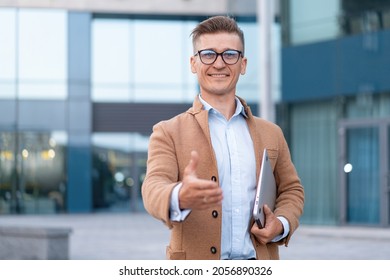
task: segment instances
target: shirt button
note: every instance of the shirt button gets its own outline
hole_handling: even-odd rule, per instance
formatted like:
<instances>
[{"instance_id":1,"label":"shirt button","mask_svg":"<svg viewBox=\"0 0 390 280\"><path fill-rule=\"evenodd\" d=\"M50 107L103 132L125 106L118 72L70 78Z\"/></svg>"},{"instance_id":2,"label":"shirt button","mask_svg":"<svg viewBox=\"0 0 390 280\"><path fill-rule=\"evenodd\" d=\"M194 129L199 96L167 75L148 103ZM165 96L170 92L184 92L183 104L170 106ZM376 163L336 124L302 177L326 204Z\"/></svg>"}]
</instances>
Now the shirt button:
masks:
<instances>
[{"instance_id":1,"label":"shirt button","mask_svg":"<svg viewBox=\"0 0 390 280\"><path fill-rule=\"evenodd\" d=\"M216 254L217 252L217 250L214 246L210 248L210 250L212 254Z\"/></svg>"},{"instance_id":2,"label":"shirt button","mask_svg":"<svg viewBox=\"0 0 390 280\"><path fill-rule=\"evenodd\" d=\"M218 211L214 210L212 212L212 216L215 218L219 217L218 216Z\"/></svg>"},{"instance_id":3,"label":"shirt button","mask_svg":"<svg viewBox=\"0 0 390 280\"><path fill-rule=\"evenodd\" d=\"M216 182L217 180L216 176L212 176L211 179L212 181Z\"/></svg>"}]
</instances>

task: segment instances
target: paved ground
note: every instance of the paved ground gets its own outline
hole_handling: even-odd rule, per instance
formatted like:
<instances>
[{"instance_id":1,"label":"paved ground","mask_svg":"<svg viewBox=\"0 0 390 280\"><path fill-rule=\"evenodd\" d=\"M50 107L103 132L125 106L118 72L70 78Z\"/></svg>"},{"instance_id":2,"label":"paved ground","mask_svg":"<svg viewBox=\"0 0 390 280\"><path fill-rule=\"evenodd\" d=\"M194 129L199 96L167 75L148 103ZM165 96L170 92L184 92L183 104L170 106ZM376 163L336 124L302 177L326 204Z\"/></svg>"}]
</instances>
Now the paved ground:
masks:
<instances>
[{"instance_id":1,"label":"paved ground","mask_svg":"<svg viewBox=\"0 0 390 280\"><path fill-rule=\"evenodd\" d=\"M0 216L0 225L12 225L58 227L68 227L72 229L70 240L70 258L76 260L88 259L93 260L136 260L165 259L165 247L169 238L169 231L163 224L144 213L140 214L126 213L100 213L94 214L48 215ZM288 260L292 259L299 260L329 260L333 259L348 260L390 260L390 228L337 227L330 227L308 226L302 225L293 237L288 248L280 247L281 259Z\"/></svg>"},{"instance_id":2,"label":"paved ground","mask_svg":"<svg viewBox=\"0 0 390 280\"><path fill-rule=\"evenodd\" d=\"M306 226L302 225L295 233L290 242L288 247L280 247L281 259L310 260L390 260L390 228L376 228L354 227L334 227Z\"/></svg>"}]
</instances>

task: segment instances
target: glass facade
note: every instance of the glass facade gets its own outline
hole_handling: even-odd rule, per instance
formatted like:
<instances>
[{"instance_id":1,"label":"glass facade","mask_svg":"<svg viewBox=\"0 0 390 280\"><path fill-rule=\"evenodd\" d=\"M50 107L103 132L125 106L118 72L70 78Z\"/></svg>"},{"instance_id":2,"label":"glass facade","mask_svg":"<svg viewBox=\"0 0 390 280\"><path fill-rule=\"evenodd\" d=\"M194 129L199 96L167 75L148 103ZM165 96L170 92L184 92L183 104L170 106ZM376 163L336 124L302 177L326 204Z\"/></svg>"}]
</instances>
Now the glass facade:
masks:
<instances>
[{"instance_id":1,"label":"glass facade","mask_svg":"<svg viewBox=\"0 0 390 280\"><path fill-rule=\"evenodd\" d=\"M49 132L25 131L21 132L9 131L1 131L0 136L0 214L17 213L29 214L30 213L57 213L65 211L66 189L66 155L67 137L65 132L57 131Z\"/></svg>"},{"instance_id":2,"label":"glass facade","mask_svg":"<svg viewBox=\"0 0 390 280\"><path fill-rule=\"evenodd\" d=\"M66 124L62 115L64 107L62 103L67 97L67 12L58 10L1 8L0 16L0 109L4 115L0 121L0 214L15 213L57 213L66 211L67 137Z\"/></svg>"},{"instance_id":3,"label":"glass facade","mask_svg":"<svg viewBox=\"0 0 390 280\"><path fill-rule=\"evenodd\" d=\"M190 57L193 51L190 33L198 22L194 20L160 19L136 19L120 18L116 19L99 17L93 19L91 32L92 36L91 51L92 55L91 98L93 102L110 103L192 103L195 95L199 92L195 76L190 70ZM148 135L123 132L119 133L105 133L97 132L92 134L93 156L93 203L95 209L109 209L113 211L120 209L129 209L138 211L143 209L140 193L141 186L146 167ZM240 24L246 35L246 47L245 54L249 59L247 74L241 77L238 90L240 96L244 97L249 102L255 102L259 99L258 92L258 79L259 72L257 68L258 53L257 26L255 22L244 22ZM279 69L275 69L275 87L278 91L278 87ZM275 47L279 46L278 36L274 36L275 40ZM274 32L279 32L279 28L275 27ZM275 50L275 56L279 55Z\"/></svg>"},{"instance_id":4,"label":"glass facade","mask_svg":"<svg viewBox=\"0 0 390 280\"><path fill-rule=\"evenodd\" d=\"M93 172L92 170L93 186L93 207L96 209L101 209L113 211L138 211L143 210L141 194L141 186L146 170L148 137L133 133L94 133L92 136L92 146L93 144L92 158Z\"/></svg>"},{"instance_id":5,"label":"glass facade","mask_svg":"<svg viewBox=\"0 0 390 280\"><path fill-rule=\"evenodd\" d=\"M340 104L331 101L323 102L315 101L301 104L295 104L291 106L289 119L290 123L290 132L289 143L293 161L300 177L305 190L305 209L304 214L301 219L303 223L316 224L333 224L337 222L339 210L338 171L337 167L338 153L338 136L337 123L338 113Z\"/></svg>"},{"instance_id":6,"label":"glass facade","mask_svg":"<svg viewBox=\"0 0 390 280\"><path fill-rule=\"evenodd\" d=\"M290 135L289 140L292 157L305 189L305 210L301 222L309 224L333 224L344 223L364 225L388 225L390 221L384 215L389 212L389 196L387 191L388 183L382 179L388 177L388 170L384 170L389 163L389 151L386 145L390 115L390 93L371 95L356 95L350 97L300 103L290 105L289 124ZM385 132L380 132L380 125L384 121ZM386 194L382 199L381 193ZM380 174L386 174L382 178Z\"/></svg>"},{"instance_id":7,"label":"glass facade","mask_svg":"<svg viewBox=\"0 0 390 280\"><path fill-rule=\"evenodd\" d=\"M375 1L333 0L329 1L285 0L282 4L282 35L283 41L282 60L282 99L288 111L285 118L293 160L305 188L305 207L301 222L309 224L344 224L386 226L390 225L388 183L383 179L388 177L389 152L387 147L388 131L387 127L390 114L390 85L387 78L389 71L389 21L390 1Z\"/></svg>"},{"instance_id":8,"label":"glass facade","mask_svg":"<svg viewBox=\"0 0 390 280\"><path fill-rule=\"evenodd\" d=\"M390 188L390 126L389 124L387 131L387 136L388 134L387 141L387 161L386 172L387 176L385 176L385 186L387 189ZM389 206L387 209L387 223L390 224L390 193L387 198L385 196L384 200L387 204ZM385 155L386 157L386 154Z\"/></svg>"},{"instance_id":9,"label":"glass facade","mask_svg":"<svg viewBox=\"0 0 390 280\"><path fill-rule=\"evenodd\" d=\"M0 8L0 134L0 214L17 213L50 213L92 211L143 211L140 188L145 174L148 140L152 125L138 129L147 121L138 119L139 110L152 111L152 104L164 103L169 108L178 104L190 104L199 90L195 77L190 70L189 59L193 52L190 35L192 29L202 17L165 17L125 15L99 15L52 9L24 9ZM387 66L388 34L382 31L390 27L390 1L310 0L284 0L282 4L282 25L273 23L273 54L275 60L273 94L276 101L281 103L278 113L290 146L292 157L305 188L306 200L302 222L313 224L335 224L342 220L356 224L390 224L390 197L378 199L385 175L377 179L375 164L389 167L390 157L382 142L389 140L389 128L385 134L379 126L340 126L340 120L359 121L388 119L390 115L390 94L387 79ZM259 30L254 18L237 18L245 34L246 46L245 55L248 59L247 71L238 84L238 94L252 104L259 103ZM361 162L353 166L358 172L340 175L340 168L345 168L346 159ZM96 125L95 115L110 117L115 110L117 114L104 125ZM280 33L292 59L286 60L286 49L282 50L282 62L279 53L282 43ZM347 178L345 198L340 192L342 176ZM360 184L364 180L375 187L367 193ZM120 105L130 105L134 113L125 115L119 111L130 107ZM356 154L362 145L371 148L362 154ZM341 155L339 144L345 142L345 155ZM368 214L364 221L358 219L362 210ZM94 111L98 104L100 112ZM105 123L104 117L97 120ZM362 202L366 208L359 208Z\"/></svg>"},{"instance_id":10,"label":"glass facade","mask_svg":"<svg viewBox=\"0 0 390 280\"><path fill-rule=\"evenodd\" d=\"M295 0L289 1L290 9L289 15L290 21L288 29L289 29L289 44L293 45L307 43L337 38L340 34L339 18L340 12L340 0L332 0L326 1L314 0Z\"/></svg>"},{"instance_id":11,"label":"glass facade","mask_svg":"<svg viewBox=\"0 0 390 280\"><path fill-rule=\"evenodd\" d=\"M137 16L131 15L98 15L51 9L24 9L0 8L0 15L0 131L0 214L17 213L49 213L95 211L143 211L140 187L146 170L147 147L150 128L137 129L146 120L139 120L137 110L150 110L152 104L161 103L167 105L190 104L199 90L195 75L190 72L189 57L193 54L190 32L201 18ZM382 52L387 50L387 33L376 32L390 27L389 0L371 5L368 1L333 0L329 1L287 0L283 2L282 27L277 23L273 23L273 54L275 59L273 93L276 101L282 103L279 121L283 123L293 159L305 189L306 201L302 223L319 224L334 224L342 220L355 224L389 224L390 197L380 198L380 190L387 181L378 177L376 165L389 167L390 155L383 156L384 144L389 138L388 126L385 134L379 126L340 126L341 120L358 121L372 119L388 119L390 115L390 97L389 88L382 78L386 69ZM254 18L243 18L240 25L245 34L246 44L245 55L248 59L247 71L238 84L238 94L250 103L259 104L259 30ZM285 46L307 45L297 60L279 60L281 47L280 32ZM115 126L96 125L94 105L99 104L99 116L110 117L110 112L124 110L131 103L134 114L118 114L107 122ZM345 161L357 162L350 173L339 173L346 165ZM340 177L346 178L344 198L341 192ZM300 68L312 69L299 81ZM345 155L339 156L341 141L345 143ZM361 34L354 39L341 41L342 37ZM282 63L285 70L282 85L280 72ZM286 95L286 86L293 92L294 98ZM368 65L374 75L364 75ZM362 182L370 185L370 189L363 187ZM131 116L128 120L120 116ZM339 134L345 128L346 134ZM100 117L99 122L107 121Z\"/></svg>"},{"instance_id":12,"label":"glass facade","mask_svg":"<svg viewBox=\"0 0 390 280\"><path fill-rule=\"evenodd\" d=\"M164 20L94 19L92 26L92 81L93 85L92 92L92 100L96 102L184 102L191 101L196 93L196 85L195 78L189 70L189 60L192 50L190 42L187 38L196 23L192 21Z\"/></svg>"},{"instance_id":13,"label":"glass facade","mask_svg":"<svg viewBox=\"0 0 390 280\"><path fill-rule=\"evenodd\" d=\"M197 22L192 20L156 20L134 19L109 19L95 18L92 23L92 101L97 102L111 102L192 103L194 96L198 93L196 77L190 70L190 64L189 59L193 52L190 34ZM245 54L248 58L248 71L241 79L238 89L239 94L249 102L258 101L258 79L259 72L257 68L259 56L258 51L258 28L255 22L244 22L239 24L246 35L246 47ZM279 63L274 73L276 96L279 96ZM280 45L279 36L273 36L276 51ZM274 33L278 34L280 28L275 24ZM278 59L278 54L275 50L274 55Z\"/></svg>"},{"instance_id":14,"label":"glass facade","mask_svg":"<svg viewBox=\"0 0 390 280\"><path fill-rule=\"evenodd\" d=\"M0 59L1 63L0 72L0 98L37 99L65 99L67 96L67 55L66 51L67 39L67 12L57 10L51 11L36 9L0 9L0 37L2 42L0 48Z\"/></svg>"},{"instance_id":15,"label":"glass facade","mask_svg":"<svg viewBox=\"0 0 390 280\"><path fill-rule=\"evenodd\" d=\"M17 12L18 20L17 31L18 37L17 42L18 56L18 94L19 98L32 99L65 99L67 95L67 13L64 11L57 11L37 10L20 10Z\"/></svg>"},{"instance_id":16,"label":"glass facade","mask_svg":"<svg viewBox=\"0 0 390 280\"><path fill-rule=\"evenodd\" d=\"M358 1L354 0L331 0L327 1L315 0L282 0L283 4L282 21L285 25L283 37L284 39L284 45L295 45L313 43L329 40L333 40L345 36L368 33L390 28L390 0L377 1L365 0Z\"/></svg>"},{"instance_id":17,"label":"glass facade","mask_svg":"<svg viewBox=\"0 0 390 280\"><path fill-rule=\"evenodd\" d=\"M0 49L0 59L1 63L0 70L0 98L7 98L14 99L16 96L16 78L17 74L16 59L16 50L17 52L16 44L16 40L17 35L16 30L16 9L0 9L0 36L1 40Z\"/></svg>"},{"instance_id":18,"label":"glass facade","mask_svg":"<svg viewBox=\"0 0 390 280\"><path fill-rule=\"evenodd\" d=\"M115 211L143 211L140 189L146 167L147 148L149 135L127 130L119 124L114 131L93 131L93 104L156 103L179 104L190 104L199 90L195 76L190 70L190 57L193 51L190 35L198 20L191 18L163 18L127 17L111 15L106 16L52 9L30 9L0 8L0 109L6 117L0 119L1 146L0 177L0 213L47 213L102 210ZM258 28L254 19L246 19L240 24L246 35L246 55L249 61L246 75L242 76L237 93L249 102L257 103L259 99L258 88ZM279 68L275 72L275 90L279 96ZM279 45L278 36L274 36L276 49ZM275 23L274 32L279 32L280 28ZM278 51L273 53L278 58ZM52 148L50 143L57 143Z\"/></svg>"},{"instance_id":19,"label":"glass facade","mask_svg":"<svg viewBox=\"0 0 390 280\"><path fill-rule=\"evenodd\" d=\"M347 221L352 224L380 224L380 178L379 157L379 129L375 127L364 128L349 129L347 133L347 161L350 165L351 170L347 174Z\"/></svg>"}]
</instances>

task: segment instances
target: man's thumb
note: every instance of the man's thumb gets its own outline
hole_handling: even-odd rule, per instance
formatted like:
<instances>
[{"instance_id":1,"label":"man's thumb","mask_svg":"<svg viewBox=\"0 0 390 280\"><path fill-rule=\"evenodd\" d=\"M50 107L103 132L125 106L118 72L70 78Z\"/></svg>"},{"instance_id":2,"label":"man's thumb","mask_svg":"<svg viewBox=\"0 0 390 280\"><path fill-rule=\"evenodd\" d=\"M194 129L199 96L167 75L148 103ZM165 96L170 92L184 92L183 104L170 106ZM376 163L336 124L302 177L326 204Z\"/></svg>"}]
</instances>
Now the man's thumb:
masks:
<instances>
[{"instance_id":1,"label":"man's thumb","mask_svg":"<svg viewBox=\"0 0 390 280\"><path fill-rule=\"evenodd\" d=\"M199 156L197 152L196 151L192 151L191 154L191 158L188 165L187 164L186 171L186 175L195 175L196 173L196 169L198 164L199 158Z\"/></svg>"},{"instance_id":2,"label":"man's thumb","mask_svg":"<svg viewBox=\"0 0 390 280\"><path fill-rule=\"evenodd\" d=\"M263 207L264 214L267 216L267 215L272 214L272 211L266 203Z\"/></svg>"}]
</instances>

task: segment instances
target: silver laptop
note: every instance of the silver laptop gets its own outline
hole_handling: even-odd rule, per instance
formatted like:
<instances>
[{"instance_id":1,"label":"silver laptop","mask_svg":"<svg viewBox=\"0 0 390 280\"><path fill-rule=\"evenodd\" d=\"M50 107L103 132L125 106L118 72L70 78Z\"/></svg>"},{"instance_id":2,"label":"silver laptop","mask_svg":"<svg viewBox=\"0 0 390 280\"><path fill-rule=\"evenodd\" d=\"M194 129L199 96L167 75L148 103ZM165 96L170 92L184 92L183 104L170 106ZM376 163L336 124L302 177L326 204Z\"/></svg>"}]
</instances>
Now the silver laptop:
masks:
<instances>
[{"instance_id":1,"label":"silver laptop","mask_svg":"<svg viewBox=\"0 0 390 280\"><path fill-rule=\"evenodd\" d=\"M264 149L262 163L257 187L256 194L253 211L253 216L259 228L263 228L265 225L265 217L263 209L264 204L267 204L269 208L273 211L275 207L276 193L276 185L275 180L270 161L268 157L267 149Z\"/></svg>"}]
</instances>

